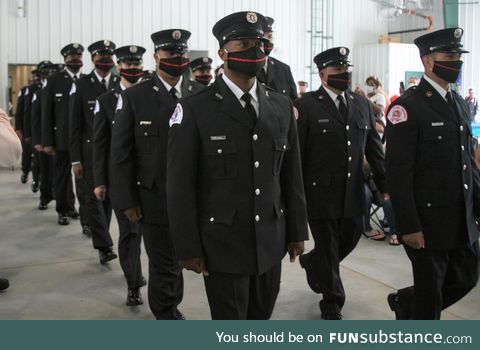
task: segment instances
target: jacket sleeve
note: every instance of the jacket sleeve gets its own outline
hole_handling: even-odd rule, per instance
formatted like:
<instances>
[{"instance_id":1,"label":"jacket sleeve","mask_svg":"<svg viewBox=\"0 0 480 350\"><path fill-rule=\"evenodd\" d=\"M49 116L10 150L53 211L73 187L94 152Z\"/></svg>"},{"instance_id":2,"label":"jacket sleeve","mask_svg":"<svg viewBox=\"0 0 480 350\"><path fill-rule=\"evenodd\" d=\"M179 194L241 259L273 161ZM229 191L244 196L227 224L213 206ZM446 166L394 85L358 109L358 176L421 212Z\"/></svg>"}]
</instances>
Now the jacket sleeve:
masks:
<instances>
[{"instance_id":1,"label":"jacket sleeve","mask_svg":"<svg viewBox=\"0 0 480 350\"><path fill-rule=\"evenodd\" d=\"M167 179L166 184L169 221L172 237L177 255L180 260L202 257L203 253L198 224L197 201L197 182L199 157L200 139L196 123L192 111L187 103L178 104L174 114L181 119L180 124L172 124L169 132L167 158Z\"/></svg>"},{"instance_id":2,"label":"jacket sleeve","mask_svg":"<svg viewBox=\"0 0 480 350\"><path fill-rule=\"evenodd\" d=\"M370 104L366 104L368 109L369 117L371 124L371 129L368 133L366 142L365 155L373 173L373 178L376 186L381 193L386 193L387 191L385 169L385 156L382 141L375 128L375 120L373 112L371 108Z\"/></svg>"},{"instance_id":3,"label":"jacket sleeve","mask_svg":"<svg viewBox=\"0 0 480 350\"><path fill-rule=\"evenodd\" d=\"M305 153L307 148L308 136L309 132L308 121L308 115L304 112L303 105L303 99L298 99L293 103L296 109L297 117L297 126L299 146L302 163L303 165L305 158Z\"/></svg>"},{"instance_id":4,"label":"jacket sleeve","mask_svg":"<svg viewBox=\"0 0 480 350\"><path fill-rule=\"evenodd\" d=\"M53 79L49 78L45 87L43 88L41 102L41 125L42 133L41 131L42 139L42 144L45 146L54 146L55 142L54 137L53 125L54 121L53 108Z\"/></svg>"},{"instance_id":5,"label":"jacket sleeve","mask_svg":"<svg viewBox=\"0 0 480 350\"><path fill-rule=\"evenodd\" d=\"M23 124L24 116L24 102L25 98L24 93L25 95L25 89L21 89L17 100L17 106L15 116L15 130L21 131L23 134L24 122Z\"/></svg>"},{"instance_id":6,"label":"jacket sleeve","mask_svg":"<svg viewBox=\"0 0 480 350\"><path fill-rule=\"evenodd\" d=\"M81 138L83 126L82 99L82 94L80 86L78 83L73 83L72 86L69 97L69 139L70 157L71 163L77 163L82 161L82 142Z\"/></svg>"},{"instance_id":7,"label":"jacket sleeve","mask_svg":"<svg viewBox=\"0 0 480 350\"><path fill-rule=\"evenodd\" d=\"M292 101L294 101L298 98L297 91L297 87L290 68L288 65L288 78L290 89L290 97Z\"/></svg>"},{"instance_id":8,"label":"jacket sleeve","mask_svg":"<svg viewBox=\"0 0 480 350\"><path fill-rule=\"evenodd\" d=\"M35 145L43 144L41 142L41 100L42 90L40 90L35 93L33 99L32 97L31 118L32 139L32 143L35 147Z\"/></svg>"},{"instance_id":9,"label":"jacket sleeve","mask_svg":"<svg viewBox=\"0 0 480 350\"><path fill-rule=\"evenodd\" d=\"M387 138L387 165L386 169L387 181L390 196L396 217L397 235L403 235L418 232L423 230L416 207L414 192L414 170L418 140L418 127L412 117L409 115L407 121L401 122L396 124L392 124L387 116L386 140ZM389 110L389 115L396 110L392 107ZM408 108L404 106L403 107L408 115Z\"/></svg>"},{"instance_id":10,"label":"jacket sleeve","mask_svg":"<svg viewBox=\"0 0 480 350\"><path fill-rule=\"evenodd\" d=\"M115 113L115 123L112 129L111 155L111 172L116 175L110 177L110 192L116 195L112 197L115 207L124 210L140 206L140 201L136 184L135 155L135 117L127 94L122 93L119 98L119 102L117 108L122 103L122 108Z\"/></svg>"},{"instance_id":11,"label":"jacket sleeve","mask_svg":"<svg viewBox=\"0 0 480 350\"><path fill-rule=\"evenodd\" d=\"M24 137L27 138L31 138L32 136L31 112L32 98L33 100L34 93L30 92L29 94L25 96L24 103L24 110L23 127Z\"/></svg>"},{"instance_id":12,"label":"jacket sleeve","mask_svg":"<svg viewBox=\"0 0 480 350\"><path fill-rule=\"evenodd\" d=\"M108 182L108 165L110 142L111 137L109 121L107 114L105 99L99 98L96 102L94 113L93 136L93 163L94 187L107 186Z\"/></svg>"},{"instance_id":13,"label":"jacket sleeve","mask_svg":"<svg viewBox=\"0 0 480 350\"><path fill-rule=\"evenodd\" d=\"M305 194L302 174L300 150L298 137L296 120L293 106L291 101L288 101L290 105L288 106L290 111L290 123L288 135L288 140L290 148L285 151L284 158L280 175L280 180L284 202L286 206L286 213L285 211L287 234L287 243L303 241L308 239L307 214Z\"/></svg>"}]
</instances>

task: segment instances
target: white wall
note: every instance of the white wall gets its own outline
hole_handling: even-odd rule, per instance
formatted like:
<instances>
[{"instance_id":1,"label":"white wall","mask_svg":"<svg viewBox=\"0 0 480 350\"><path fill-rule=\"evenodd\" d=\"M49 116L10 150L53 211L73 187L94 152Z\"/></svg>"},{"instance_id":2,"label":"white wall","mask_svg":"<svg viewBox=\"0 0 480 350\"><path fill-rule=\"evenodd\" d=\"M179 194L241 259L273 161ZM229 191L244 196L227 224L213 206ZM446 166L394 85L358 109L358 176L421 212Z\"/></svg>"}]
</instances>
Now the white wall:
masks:
<instances>
[{"instance_id":1,"label":"white wall","mask_svg":"<svg viewBox=\"0 0 480 350\"><path fill-rule=\"evenodd\" d=\"M365 81L368 76L377 76L381 82L386 93L390 95L398 94L399 81L405 81L405 71L423 71L423 66L416 46L412 44L370 44L356 47L353 58L355 63L352 76L353 86L358 83L362 89L365 84Z\"/></svg>"},{"instance_id":2,"label":"white wall","mask_svg":"<svg viewBox=\"0 0 480 350\"><path fill-rule=\"evenodd\" d=\"M469 88L475 88L477 97L480 96L480 29L479 31L480 23L480 4L466 4L459 6L459 26L464 29L464 34L463 41L465 49L470 51L470 53L464 56L463 76L462 77L463 81L462 92L463 96L467 93Z\"/></svg>"},{"instance_id":3,"label":"white wall","mask_svg":"<svg viewBox=\"0 0 480 350\"><path fill-rule=\"evenodd\" d=\"M350 57L354 66L362 63L353 59L355 52L357 46L368 44L373 44L377 43L380 36L386 34L388 30L388 23L377 21L377 15L378 5L372 1L366 0L335 0L333 11L334 20L333 25L333 47L344 46L349 48L351 52ZM320 81L318 77L314 77L312 84L312 89L318 88ZM312 60L317 53L313 53ZM307 82L309 77L304 77ZM357 67L353 67L354 72ZM310 73L306 70L306 74Z\"/></svg>"},{"instance_id":4,"label":"white wall","mask_svg":"<svg viewBox=\"0 0 480 350\"><path fill-rule=\"evenodd\" d=\"M308 24L304 19L309 16L310 0L131 0L26 0L26 18L16 17L16 0L0 0L9 2L9 33L11 38L8 49L10 63L37 63L44 59L50 59L57 62L62 59L59 53L60 49L66 44L77 41L86 47L96 40L105 39L111 40L119 46L135 44L148 48L145 57L145 67L154 68L152 44L150 34L161 29L178 28L186 29L192 32L189 44L190 50L207 50L217 65L219 63L217 56L218 43L210 32L216 21L228 14L239 11L253 10L275 18L275 39L276 49L273 55L279 59L290 63L294 76L301 76L305 67L306 41L298 39L305 36ZM90 71L91 65L86 55L84 71Z\"/></svg>"}]
</instances>

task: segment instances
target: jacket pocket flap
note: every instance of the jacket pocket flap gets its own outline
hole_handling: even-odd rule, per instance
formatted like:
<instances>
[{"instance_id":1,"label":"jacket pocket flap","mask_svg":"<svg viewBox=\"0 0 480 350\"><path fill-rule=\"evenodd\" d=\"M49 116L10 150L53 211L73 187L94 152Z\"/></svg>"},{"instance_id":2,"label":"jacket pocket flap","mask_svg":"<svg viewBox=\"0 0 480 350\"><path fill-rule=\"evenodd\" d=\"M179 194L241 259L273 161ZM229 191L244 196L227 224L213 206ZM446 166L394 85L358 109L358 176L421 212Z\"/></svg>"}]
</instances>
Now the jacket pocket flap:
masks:
<instances>
[{"instance_id":1,"label":"jacket pocket flap","mask_svg":"<svg viewBox=\"0 0 480 350\"><path fill-rule=\"evenodd\" d=\"M235 217L236 211L236 207L231 205L227 205L222 203L212 206L208 209L204 210L201 215L201 222L207 222L211 224L224 224L230 226L232 225Z\"/></svg>"},{"instance_id":2,"label":"jacket pocket flap","mask_svg":"<svg viewBox=\"0 0 480 350\"><path fill-rule=\"evenodd\" d=\"M448 134L448 129L444 126L440 126L436 127L428 126L424 131L424 140L433 141L433 140L440 141L444 139L451 138L451 135Z\"/></svg>"},{"instance_id":3,"label":"jacket pocket flap","mask_svg":"<svg viewBox=\"0 0 480 350\"><path fill-rule=\"evenodd\" d=\"M236 153L236 144L232 141L227 140L223 140L221 141L207 141L205 144L204 153L210 155L217 155L219 156L228 154L232 154Z\"/></svg>"},{"instance_id":4,"label":"jacket pocket flap","mask_svg":"<svg viewBox=\"0 0 480 350\"><path fill-rule=\"evenodd\" d=\"M137 126L135 133L136 133L136 136L153 136L158 135L159 132L157 126L153 125L139 125L141 126Z\"/></svg>"},{"instance_id":5,"label":"jacket pocket flap","mask_svg":"<svg viewBox=\"0 0 480 350\"><path fill-rule=\"evenodd\" d=\"M365 130L371 130L371 124L361 119L356 121L356 126L357 124L358 129Z\"/></svg>"},{"instance_id":6,"label":"jacket pocket flap","mask_svg":"<svg viewBox=\"0 0 480 350\"><path fill-rule=\"evenodd\" d=\"M291 148L286 137L276 137L278 138L274 138L274 146L276 151L285 151Z\"/></svg>"}]
</instances>

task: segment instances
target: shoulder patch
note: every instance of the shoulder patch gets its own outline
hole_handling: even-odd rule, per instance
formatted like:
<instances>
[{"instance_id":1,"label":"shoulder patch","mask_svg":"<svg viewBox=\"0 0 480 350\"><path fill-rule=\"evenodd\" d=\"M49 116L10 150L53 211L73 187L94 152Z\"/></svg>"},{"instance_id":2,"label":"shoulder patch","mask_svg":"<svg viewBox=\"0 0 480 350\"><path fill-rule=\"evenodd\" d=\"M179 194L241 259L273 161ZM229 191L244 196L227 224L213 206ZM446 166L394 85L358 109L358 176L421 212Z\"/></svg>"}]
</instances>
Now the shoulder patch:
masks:
<instances>
[{"instance_id":1,"label":"shoulder patch","mask_svg":"<svg viewBox=\"0 0 480 350\"><path fill-rule=\"evenodd\" d=\"M37 99L37 95L35 92L32 99L32 103L34 103Z\"/></svg>"},{"instance_id":2,"label":"shoulder patch","mask_svg":"<svg viewBox=\"0 0 480 350\"><path fill-rule=\"evenodd\" d=\"M392 107L388 114L387 118L393 125L408 121L408 114L406 110L403 106L399 105L394 105L396 106Z\"/></svg>"},{"instance_id":3,"label":"shoulder patch","mask_svg":"<svg viewBox=\"0 0 480 350\"><path fill-rule=\"evenodd\" d=\"M170 127L171 127L175 124L181 124L183 117L183 109L181 105L182 104L177 104L177 105L174 112L171 117L169 123Z\"/></svg>"},{"instance_id":4,"label":"shoulder patch","mask_svg":"<svg viewBox=\"0 0 480 350\"><path fill-rule=\"evenodd\" d=\"M122 95L119 95L116 107L115 112L119 111L123 109L123 100ZM98 104L98 101L97 102Z\"/></svg>"},{"instance_id":5,"label":"shoulder patch","mask_svg":"<svg viewBox=\"0 0 480 350\"><path fill-rule=\"evenodd\" d=\"M29 95L29 88L26 88L25 92L25 96Z\"/></svg>"},{"instance_id":6,"label":"shoulder patch","mask_svg":"<svg viewBox=\"0 0 480 350\"><path fill-rule=\"evenodd\" d=\"M47 85L47 81L49 80L45 79L42 84L42 88L45 88Z\"/></svg>"},{"instance_id":7,"label":"shoulder patch","mask_svg":"<svg viewBox=\"0 0 480 350\"><path fill-rule=\"evenodd\" d=\"M17 97L21 97L22 95L22 90L19 90Z\"/></svg>"},{"instance_id":8,"label":"shoulder patch","mask_svg":"<svg viewBox=\"0 0 480 350\"><path fill-rule=\"evenodd\" d=\"M100 110L100 106L98 100L97 100L95 104L94 113L94 115L98 113Z\"/></svg>"},{"instance_id":9,"label":"shoulder patch","mask_svg":"<svg viewBox=\"0 0 480 350\"><path fill-rule=\"evenodd\" d=\"M74 83L72 83L72 85L69 95L72 95L76 93L76 84Z\"/></svg>"}]
</instances>

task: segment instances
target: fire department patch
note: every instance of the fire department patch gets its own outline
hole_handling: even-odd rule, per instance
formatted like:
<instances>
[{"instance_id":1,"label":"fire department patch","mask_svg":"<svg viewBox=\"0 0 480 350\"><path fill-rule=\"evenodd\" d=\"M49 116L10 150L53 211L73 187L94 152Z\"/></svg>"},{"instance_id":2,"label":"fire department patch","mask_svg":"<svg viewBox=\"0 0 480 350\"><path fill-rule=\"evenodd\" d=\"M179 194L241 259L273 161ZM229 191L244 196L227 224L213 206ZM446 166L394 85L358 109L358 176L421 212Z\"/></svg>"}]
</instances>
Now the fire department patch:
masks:
<instances>
[{"instance_id":1,"label":"fire department patch","mask_svg":"<svg viewBox=\"0 0 480 350\"><path fill-rule=\"evenodd\" d=\"M181 105L182 104L177 104L177 105L174 112L171 117L169 123L170 127L171 127L175 124L181 124L183 117L183 109Z\"/></svg>"},{"instance_id":2,"label":"fire department patch","mask_svg":"<svg viewBox=\"0 0 480 350\"><path fill-rule=\"evenodd\" d=\"M397 105L396 104L389 112L387 117L390 122L394 125L404 122L408 121L408 114L406 110L403 106Z\"/></svg>"}]
</instances>

